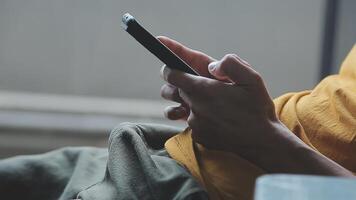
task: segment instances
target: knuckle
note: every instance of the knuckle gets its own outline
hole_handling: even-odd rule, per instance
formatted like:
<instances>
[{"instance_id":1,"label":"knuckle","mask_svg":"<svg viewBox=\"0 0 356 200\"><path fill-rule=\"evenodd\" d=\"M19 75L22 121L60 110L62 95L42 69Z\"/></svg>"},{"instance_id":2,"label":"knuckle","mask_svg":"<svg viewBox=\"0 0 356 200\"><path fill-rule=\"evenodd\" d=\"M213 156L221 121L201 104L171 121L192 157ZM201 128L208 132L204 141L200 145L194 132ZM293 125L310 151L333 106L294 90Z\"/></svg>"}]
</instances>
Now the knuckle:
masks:
<instances>
[{"instance_id":1,"label":"knuckle","mask_svg":"<svg viewBox=\"0 0 356 200\"><path fill-rule=\"evenodd\" d=\"M190 114L187 120L188 125L191 125L193 126L190 126L192 127L191 128L196 126L197 124L197 116L198 118L196 108L193 104L190 108Z\"/></svg>"},{"instance_id":2,"label":"knuckle","mask_svg":"<svg viewBox=\"0 0 356 200\"><path fill-rule=\"evenodd\" d=\"M226 54L223 59L224 62L225 60L226 64L230 64L235 62L236 64L237 60L237 55L235 54Z\"/></svg>"},{"instance_id":3,"label":"knuckle","mask_svg":"<svg viewBox=\"0 0 356 200\"><path fill-rule=\"evenodd\" d=\"M163 77L165 81L169 83L173 83L175 79L174 72L173 74L171 69L168 68L170 67L164 66L163 66L161 72Z\"/></svg>"},{"instance_id":4,"label":"knuckle","mask_svg":"<svg viewBox=\"0 0 356 200\"><path fill-rule=\"evenodd\" d=\"M258 72L254 71L253 70L252 75L258 84L259 83L263 83L263 78L262 77Z\"/></svg>"},{"instance_id":5,"label":"knuckle","mask_svg":"<svg viewBox=\"0 0 356 200\"><path fill-rule=\"evenodd\" d=\"M166 72L165 75L165 79L168 83L172 83L173 85L174 81L174 77L172 73L168 72Z\"/></svg>"},{"instance_id":6,"label":"knuckle","mask_svg":"<svg viewBox=\"0 0 356 200\"><path fill-rule=\"evenodd\" d=\"M185 91L184 91L180 89L178 89L178 95L181 100L182 98L182 103L183 101L189 104L190 94Z\"/></svg>"},{"instance_id":7,"label":"knuckle","mask_svg":"<svg viewBox=\"0 0 356 200\"><path fill-rule=\"evenodd\" d=\"M166 84L161 87L161 97L167 100L175 101L177 102L181 102L181 100L178 88L172 85Z\"/></svg>"},{"instance_id":8,"label":"knuckle","mask_svg":"<svg viewBox=\"0 0 356 200\"><path fill-rule=\"evenodd\" d=\"M230 54L226 54L226 57L230 59L236 59L238 56L237 55L233 53L228 53Z\"/></svg>"},{"instance_id":9,"label":"knuckle","mask_svg":"<svg viewBox=\"0 0 356 200\"><path fill-rule=\"evenodd\" d=\"M166 98L167 98L169 93L169 89L167 85L168 84L164 84L161 88L160 92L161 96L161 97Z\"/></svg>"},{"instance_id":10,"label":"knuckle","mask_svg":"<svg viewBox=\"0 0 356 200\"><path fill-rule=\"evenodd\" d=\"M170 93L172 100L180 100L181 99L179 95L179 92L178 88L174 87L175 88L171 88Z\"/></svg>"},{"instance_id":11,"label":"knuckle","mask_svg":"<svg viewBox=\"0 0 356 200\"><path fill-rule=\"evenodd\" d=\"M234 54L228 54L226 55L225 55L221 62L221 68L223 71L227 71L232 67L235 65L239 64L239 63L236 57L238 55Z\"/></svg>"}]
</instances>

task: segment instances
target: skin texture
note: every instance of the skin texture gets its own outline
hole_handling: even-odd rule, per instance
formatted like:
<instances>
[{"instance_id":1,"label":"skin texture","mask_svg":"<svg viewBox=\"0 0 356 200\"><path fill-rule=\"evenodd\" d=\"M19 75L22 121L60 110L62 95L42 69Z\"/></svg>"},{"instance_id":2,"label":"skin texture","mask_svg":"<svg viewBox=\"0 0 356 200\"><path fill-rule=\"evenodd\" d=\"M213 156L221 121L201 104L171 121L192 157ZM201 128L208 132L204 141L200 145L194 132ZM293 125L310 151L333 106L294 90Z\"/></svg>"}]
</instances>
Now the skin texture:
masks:
<instances>
[{"instance_id":1,"label":"skin texture","mask_svg":"<svg viewBox=\"0 0 356 200\"><path fill-rule=\"evenodd\" d=\"M161 89L161 96L165 99L180 103L180 105L167 107L164 112L167 118L173 120L186 120L192 131L192 137L194 141L203 145L207 148L232 152L246 159L271 173L295 173L331 175L353 177L351 173L336 163L308 147L286 127L280 122L275 112L273 101L269 95L262 78L248 63L234 54L225 55L222 59L216 60L201 52L190 49L179 43L166 37L161 36L157 38L196 70L201 76L195 76L163 66L160 74L166 82Z\"/></svg>"}]
</instances>

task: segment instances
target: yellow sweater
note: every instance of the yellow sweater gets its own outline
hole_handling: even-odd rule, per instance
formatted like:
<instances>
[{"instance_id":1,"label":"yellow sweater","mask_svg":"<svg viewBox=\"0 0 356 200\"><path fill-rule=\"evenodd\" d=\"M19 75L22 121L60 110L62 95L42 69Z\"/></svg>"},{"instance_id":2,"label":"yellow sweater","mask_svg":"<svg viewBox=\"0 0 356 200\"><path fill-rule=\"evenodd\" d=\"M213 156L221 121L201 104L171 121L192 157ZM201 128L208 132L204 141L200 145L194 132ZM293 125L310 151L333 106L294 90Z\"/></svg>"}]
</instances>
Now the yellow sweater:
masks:
<instances>
[{"instance_id":1,"label":"yellow sweater","mask_svg":"<svg viewBox=\"0 0 356 200\"><path fill-rule=\"evenodd\" d=\"M356 44L343 63L339 74L330 76L321 81L313 90L286 94L274 100L276 108L276 112L282 122L296 135L308 145L356 174L356 127ZM256 166L240 157L228 152L209 150L198 144L193 143L190 130L186 129L185 131L168 140L165 145L167 150L172 157L186 167L191 173L207 190L211 199L252 199L254 184L255 179L264 172Z\"/></svg>"}]
</instances>

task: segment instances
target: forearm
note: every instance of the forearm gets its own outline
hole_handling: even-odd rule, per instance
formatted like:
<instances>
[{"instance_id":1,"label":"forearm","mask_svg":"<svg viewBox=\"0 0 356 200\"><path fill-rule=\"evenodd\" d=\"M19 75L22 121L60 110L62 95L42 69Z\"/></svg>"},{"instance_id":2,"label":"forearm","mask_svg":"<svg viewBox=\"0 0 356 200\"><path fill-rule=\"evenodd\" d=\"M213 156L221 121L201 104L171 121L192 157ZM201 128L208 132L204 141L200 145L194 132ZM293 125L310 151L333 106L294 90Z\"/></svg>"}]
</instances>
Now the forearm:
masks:
<instances>
[{"instance_id":1,"label":"forearm","mask_svg":"<svg viewBox=\"0 0 356 200\"><path fill-rule=\"evenodd\" d=\"M315 151L309 147L304 144L303 146L298 148L294 148L293 152L293 156L294 160L291 160L291 165L295 166L294 170L295 170L296 173L313 174L326 175L335 176L339 176L352 177L354 176L351 172L327 157ZM294 162L300 162L300 164L296 163Z\"/></svg>"},{"instance_id":2,"label":"forearm","mask_svg":"<svg viewBox=\"0 0 356 200\"><path fill-rule=\"evenodd\" d=\"M250 160L270 173L289 173L304 174L327 175L334 176L355 177L352 173L327 157L315 151L304 143L282 124L277 123L272 130L277 132L280 137L275 139L274 143L261 148L259 153L256 152L251 158ZM265 155L263 156L257 156L259 155Z\"/></svg>"}]
</instances>

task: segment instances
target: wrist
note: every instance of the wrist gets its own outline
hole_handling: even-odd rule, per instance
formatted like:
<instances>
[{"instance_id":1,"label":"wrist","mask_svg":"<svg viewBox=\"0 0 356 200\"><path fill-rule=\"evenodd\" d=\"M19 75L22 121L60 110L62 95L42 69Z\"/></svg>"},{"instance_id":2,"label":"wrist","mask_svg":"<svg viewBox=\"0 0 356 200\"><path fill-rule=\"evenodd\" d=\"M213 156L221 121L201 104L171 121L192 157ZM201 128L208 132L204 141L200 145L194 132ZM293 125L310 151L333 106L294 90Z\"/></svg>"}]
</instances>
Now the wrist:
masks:
<instances>
[{"instance_id":1,"label":"wrist","mask_svg":"<svg viewBox=\"0 0 356 200\"><path fill-rule=\"evenodd\" d=\"M305 144L286 127L283 123L278 120L273 120L271 121L265 122L261 129L262 130L259 134L264 136L257 139L255 144L250 146L250 148L243 150L240 149L238 154L243 154L241 155L251 162L262 168L268 172L277 173L286 172L291 168L295 161L293 157L298 157L303 150L301 149L311 149Z\"/></svg>"},{"instance_id":2,"label":"wrist","mask_svg":"<svg viewBox=\"0 0 356 200\"><path fill-rule=\"evenodd\" d=\"M247 159L254 163L261 168L270 173L288 173L305 174L326 175L350 177L354 177L351 172L307 145L295 135L281 122L274 122L268 131L272 131L271 137L269 143L260 147L256 147L254 154Z\"/></svg>"}]
</instances>

